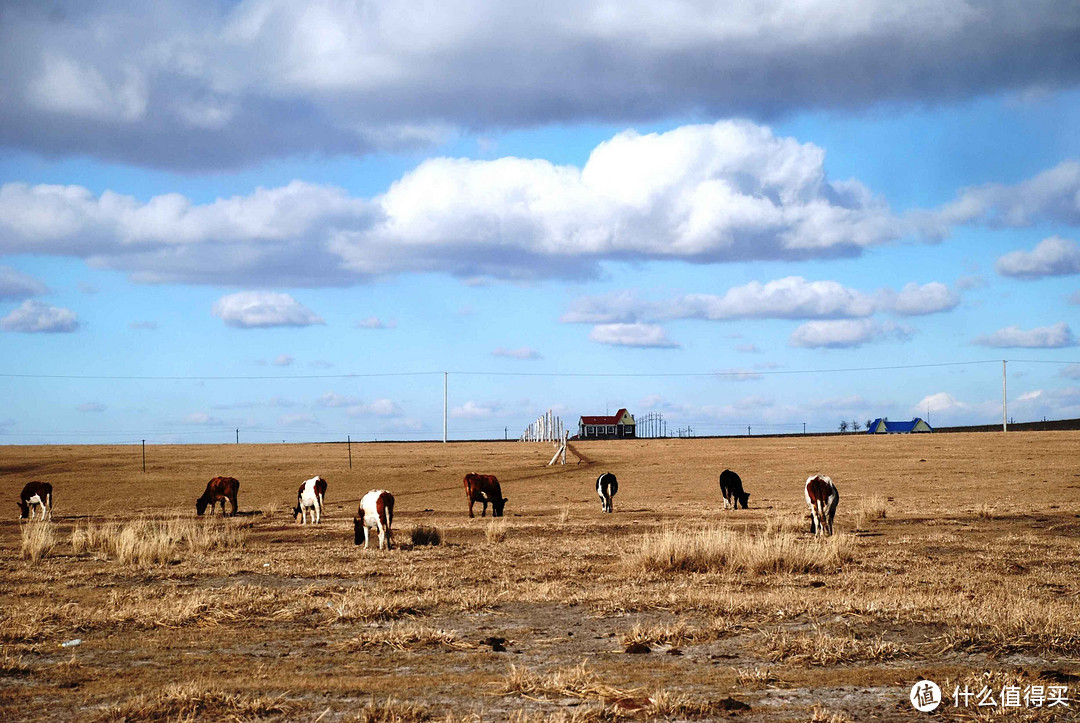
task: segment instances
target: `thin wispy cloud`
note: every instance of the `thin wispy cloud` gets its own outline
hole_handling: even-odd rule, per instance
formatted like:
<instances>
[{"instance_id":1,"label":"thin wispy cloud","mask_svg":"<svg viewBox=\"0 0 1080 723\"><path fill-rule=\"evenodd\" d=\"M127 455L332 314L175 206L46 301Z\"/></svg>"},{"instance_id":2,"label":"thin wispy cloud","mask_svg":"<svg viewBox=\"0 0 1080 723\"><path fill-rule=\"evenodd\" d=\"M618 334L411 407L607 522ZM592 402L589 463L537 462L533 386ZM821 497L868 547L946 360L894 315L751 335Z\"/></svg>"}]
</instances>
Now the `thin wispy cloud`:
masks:
<instances>
[{"instance_id":1,"label":"thin wispy cloud","mask_svg":"<svg viewBox=\"0 0 1080 723\"><path fill-rule=\"evenodd\" d=\"M49 289L44 283L33 277L6 266L0 266L0 301L9 300L20 300L46 293Z\"/></svg>"},{"instance_id":2,"label":"thin wispy cloud","mask_svg":"<svg viewBox=\"0 0 1080 723\"><path fill-rule=\"evenodd\" d=\"M1002 348L1060 348L1077 346L1077 340L1069 326L1064 322L1060 322L1051 326L1034 328L1027 331L1015 325L998 330L992 333L976 337L972 342L978 345Z\"/></svg>"},{"instance_id":3,"label":"thin wispy cloud","mask_svg":"<svg viewBox=\"0 0 1080 723\"><path fill-rule=\"evenodd\" d=\"M538 360L543 358L541 354L536 350L530 347L508 348L498 347L492 351L492 356L506 358L521 360Z\"/></svg>"},{"instance_id":4,"label":"thin wispy cloud","mask_svg":"<svg viewBox=\"0 0 1080 723\"><path fill-rule=\"evenodd\" d=\"M789 344L796 347L837 349L844 348L856 348L872 342L887 340L903 341L909 339L913 332L909 327L891 322L880 323L870 319L859 319L855 320L813 321L801 325L790 335Z\"/></svg>"}]
</instances>

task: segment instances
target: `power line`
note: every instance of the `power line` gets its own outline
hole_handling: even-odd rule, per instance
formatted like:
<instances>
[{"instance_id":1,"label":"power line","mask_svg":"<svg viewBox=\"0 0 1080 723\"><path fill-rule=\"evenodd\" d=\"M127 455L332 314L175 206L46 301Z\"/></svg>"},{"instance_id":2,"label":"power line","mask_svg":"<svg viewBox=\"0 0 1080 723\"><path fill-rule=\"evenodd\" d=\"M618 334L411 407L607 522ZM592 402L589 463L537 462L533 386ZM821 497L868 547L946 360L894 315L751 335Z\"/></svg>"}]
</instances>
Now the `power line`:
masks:
<instances>
[{"instance_id":1,"label":"power line","mask_svg":"<svg viewBox=\"0 0 1080 723\"><path fill-rule=\"evenodd\" d=\"M712 371L704 372L653 372L631 373L601 372L516 372L459 370L453 371L382 372L335 374L289 375L194 375L190 376L174 375L93 375L0 373L1 378L156 381L216 381L333 379L432 376L443 374L466 376L546 377L575 378L717 377L839 373L945 367L1002 363L1000 359L864 367L851 367L824 369ZM1078 363L1066 361L1009 360L1028 363L1054 363L1063 364Z\"/></svg>"}]
</instances>

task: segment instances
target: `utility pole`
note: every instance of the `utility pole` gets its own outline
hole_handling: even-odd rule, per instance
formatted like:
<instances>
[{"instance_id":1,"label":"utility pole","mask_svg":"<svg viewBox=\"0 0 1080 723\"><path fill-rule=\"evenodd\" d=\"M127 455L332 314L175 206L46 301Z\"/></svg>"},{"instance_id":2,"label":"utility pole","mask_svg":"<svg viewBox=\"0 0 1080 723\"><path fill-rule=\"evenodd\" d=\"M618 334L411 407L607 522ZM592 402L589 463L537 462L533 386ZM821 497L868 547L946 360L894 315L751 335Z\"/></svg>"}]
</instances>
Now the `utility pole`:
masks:
<instances>
[{"instance_id":1,"label":"utility pole","mask_svg":"<svg viewBox=\"0 0 1080 723\"><path fill-rule=\"evenodd\" d=\"M145 447L145 438L142 441L142 470L144 474L146 471Z\"/></svg>"},{"instance_id":2,"label":"utility pole","mask_svg":"<svg viewBox=\"0 0 1080 723\"><path fill-rule=\"evenodd\" d=\"M239 429L236 429L236 444L239 444Z\"/></svg>"},{"instance_id":3,"label":"utility pole","mask_svg":"<svg viewBox=\"0 0 1080 723\"><path fill-rule=\"evenodd\" d=\"M803 422L803 433L805 436L806 432L806 422Z\"/></svg>"},{"instance_id":4,"label":"utility pole","mask_svg":"<svg viewBox=\"0 0 1080 723\"><path fill-rule=\"evenodd\" d=\"M447 443L447 408L448 390L447 392L448 384L448 373L444 371L444 389L443 432L443 444Z\"/></svg>"},{"instance_id":5,"label":"utility pole","mask_svg":"<svg viewBox=\"0 0 1080 723\"><path fill-rule=\"evenodd\" d=\"M1003 432L1007 432L1007 392L1006 369L1007 361L1003 360L1002 365L1003 363Z\"/></svg>"},{"instance_id":6,"label":"utility pole","mask_svg":"<svg viewBox=\"0 0 1080 723\"><path fill-rule=\"evenodd\" d=\"M349 460L349 468L352 469L351 441L351 435L347 435L348 454Z\"/></svg>"}]
</instances>

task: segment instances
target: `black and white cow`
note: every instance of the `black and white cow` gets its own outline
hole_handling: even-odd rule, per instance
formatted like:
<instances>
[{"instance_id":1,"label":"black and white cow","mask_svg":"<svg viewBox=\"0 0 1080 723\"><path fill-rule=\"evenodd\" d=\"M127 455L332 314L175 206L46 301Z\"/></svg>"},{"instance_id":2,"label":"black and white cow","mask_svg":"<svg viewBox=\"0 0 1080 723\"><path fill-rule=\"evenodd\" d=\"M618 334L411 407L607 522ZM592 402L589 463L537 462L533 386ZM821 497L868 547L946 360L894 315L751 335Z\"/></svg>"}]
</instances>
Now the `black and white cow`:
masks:
<instances>
[{"instance_id":1,"label":"black and white cow","mask_svg":"<svg viewBox=\"0 0 1080 723\"><path fill-rule=\"evenodd\" d=\"M738 474L730 470L726 469L719 475L719 484L724 501L724 509L730 507L733 509L738 509L740 502L743 509L747 509L747 502L750 495L743 490L742 481Z\"/></svg>"},{"instance_id":2,"label":"black and white cow","mask_svg":"<svg viewBox=\"0 0 1080 723\"><path fill-rule=\"evenodd\" d=\"M831 536L833 532L833 522L839 499L839 494L830 477L819 474L808 478L804 489L805 499L811 511L811 532L817 535Z\"/></svg>"},{"instance_id":3,"label":"black and white cow","mask_svg":"<svg viewBox=\"0 0 1080 723\"><path fill-rule=\"evenodd\" d=\"M35 508L40 508L41 520L51 520L52 496L52 487L50 483L37 481L31 481L25 485L20 495L19 505L22 519L34 519Z\"/></svg>"},{"instance_id":4,"label":"black and white cow","mask_svg":"<svg viewBox=\"0 0 1080 723\"><path fill-rule=\"evenodd\" d=\"M603 512L609 513L613 512L613 498L618 490L618 483L615 475L609 472L605 472L598 477L596 484L596 489L597 493L600 498Z\"/></svg>"}]
</instances>

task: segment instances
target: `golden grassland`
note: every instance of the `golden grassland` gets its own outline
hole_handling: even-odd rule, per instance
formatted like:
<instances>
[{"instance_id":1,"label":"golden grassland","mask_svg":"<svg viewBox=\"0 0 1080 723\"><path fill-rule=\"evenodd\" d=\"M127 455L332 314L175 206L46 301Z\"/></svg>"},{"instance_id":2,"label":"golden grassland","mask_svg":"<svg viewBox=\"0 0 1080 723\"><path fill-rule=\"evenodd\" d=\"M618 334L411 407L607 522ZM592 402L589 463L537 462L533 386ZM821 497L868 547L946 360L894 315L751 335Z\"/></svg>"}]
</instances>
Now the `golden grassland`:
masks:
<instances>
[{"instance_id":1,"label":"golden grassland","mask_svg":"<svg viewBox=\"0 0 1080 723\"><path fill-rule=\"evenodd\" d=\"M951 695L954 686L1061 684L1080 695L1080 432L611 441L576 444L566 466L547 467L551 446L519 443L353 444L353 469L344 445L151 446L143 474L140 448L132 446L0 447L0 484L10 512L0 529L0 720L39 720L597 721L672 720L858 721L921 718L907 700L912 683L929 677ZM354 547L352 519L362 494L376 487L395 493L394 551ZM835 538L811 537L801 491L807 475L830 474L841 492ZM467 471L497 474L508 499L505 518L467 519L462 477ZM939 709L944 720L1062 720L1080 716L1080 700L1069 708ZM239 516L195 518L194 503L211 476L239 478ZM300 527L290 516L298 485L316 473L329 481L323 525ZM32 478L53 483L53 522L19 523L16 494ZM725 467L738 471L751 495L749 510L723 510L716 478ZM620 479L614 514L601 514L594 479L607 470Z\"/></svg>"}]
</instances>

